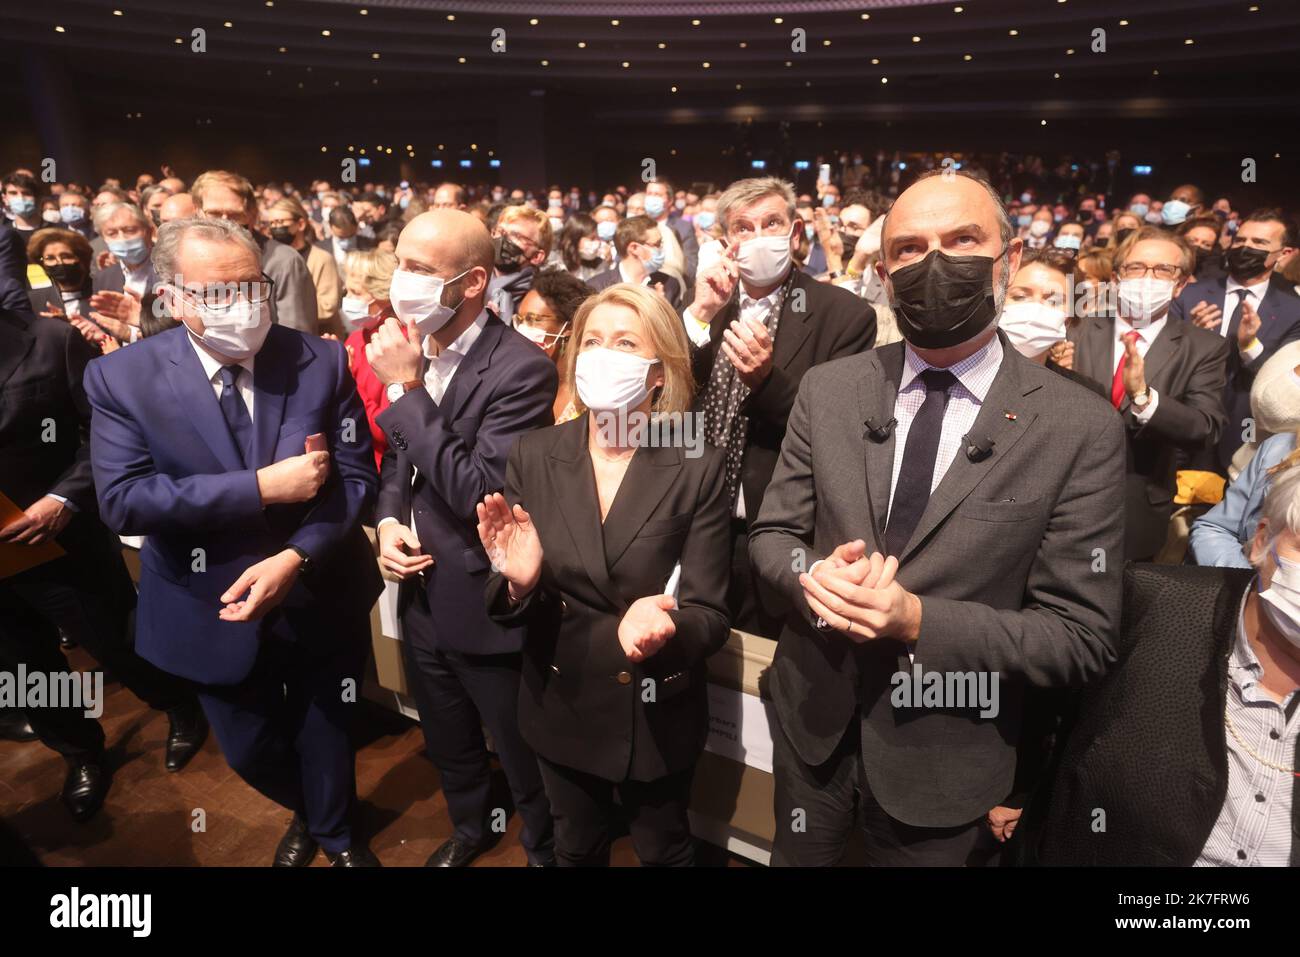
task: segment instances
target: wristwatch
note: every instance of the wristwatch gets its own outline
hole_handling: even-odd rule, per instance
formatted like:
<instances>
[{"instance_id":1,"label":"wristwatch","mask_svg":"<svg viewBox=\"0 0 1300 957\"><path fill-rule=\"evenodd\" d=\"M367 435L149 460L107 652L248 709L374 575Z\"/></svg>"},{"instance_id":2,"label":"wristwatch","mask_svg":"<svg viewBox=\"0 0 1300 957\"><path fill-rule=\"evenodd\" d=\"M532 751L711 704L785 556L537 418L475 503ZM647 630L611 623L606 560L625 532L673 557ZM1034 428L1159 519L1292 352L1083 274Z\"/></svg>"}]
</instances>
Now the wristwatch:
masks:
<instances>
[{"instance_id":1,"label":"wristwatch","mask_svg":"<svg viewBox=\"0 0 1300 957\"><path fill-rule=\"evenodd\" d=\"M288 547L296 553L300 557L301 561L299 572L300 576L305 576L309 574L314 567L310 556L304 549L299 546L290 544Z\"/></svg>"},{"instance_id":2,"label":"wristwatch","mask_svg":"<svg viewBox=\"0 0 1300 957\"><path fill-rule=\"evenodd\" d=\"M423 384L422 380L417 379L399 383L395 382L387 386L385 394L390 404L394 403L410 390L421 387Z\"/></svg>"},{"instance_id":3,"label":"wristwatch","mask_svg":"<svg viewBox=\"0 0 1300 957\"><path fill-rule=\"evenodd\" d=\"M1149 387L1136 395L1130 400L1132 404L1140 410L1148 404L1150 400L1150 392Z\"/></svg>"}]
</instances>

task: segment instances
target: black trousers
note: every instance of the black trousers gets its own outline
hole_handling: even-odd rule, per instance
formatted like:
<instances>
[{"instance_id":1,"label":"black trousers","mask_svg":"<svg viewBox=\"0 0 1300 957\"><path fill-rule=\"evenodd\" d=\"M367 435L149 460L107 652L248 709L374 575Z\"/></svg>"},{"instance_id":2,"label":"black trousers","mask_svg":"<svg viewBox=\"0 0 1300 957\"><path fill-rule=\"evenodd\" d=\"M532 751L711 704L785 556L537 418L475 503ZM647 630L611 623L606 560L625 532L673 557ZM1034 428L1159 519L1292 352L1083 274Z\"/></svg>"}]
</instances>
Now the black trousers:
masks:
<instances>
[{"instance_id":1,"label":"black trousers","mask_svg":"<svg viewBox=\"0 0 1300 957\"><path fill-rule=\"evenodd\" d=\"M931 828L908 825L890 816L875 800L862 768L859 717L855 714L837 750L820 766L805 765L777 721L772 723L776 829L772 859L772 866L833 866L841 860L855 824L862 829L868 866L986 866L1000 850L982 818L954 828Z\"/></svg>"},{"instance_id":2,"label":"black trousers","mask_svg":"<svg viewBox=\"0 0 1300 957\"><path fill-rule=\"evenodd\" d=\"M408 682L415 700L428 753L438 772L457 840L475 847L486 843L491 829L497 832L504 824L504 814L490 806L491 765L482 729L488 728L509 785L514 805L522 820L521 842L531 863L541 863L552 858L554 840L550 809L535 754L519 732L517 715L521 654L475 655L432 648L420 637L432 634L427 598L420 588L403 613L403 650Z\"/></svg>"},{"instance_id":3,"label":"black trousers","mask_svg":"<svg viewBox=\"0 0 1300 957\"><path fill-rule=\"evenodd\" d=\"M555 822L555 852L559 866L608 866L611 846L611 826L617 811L614 800L616 792L627 820L634 848L643 866L691 866L694 861L694 842L690 833L687 815L694 766L681 772L648 782L630 781L614 782L540 758L542 773Z\"/></svg>"},{"instance_id":4,"label":"black trousers","mask_svg":"<svg viewBox=\"0 0 1300 957\"><path fill-rule=\"evenodd\" d=\"M317 654L303 644L264 638L252 671L238 686L201 685L198 697L229 766L248 784L278 804L302 816L312 837L329 853L338 853L358 843L354 833L356 802L355 753L349 733L360 705L362 673L368 652L369 612L360 612L335 624L340 633L357 637L329 655Z\"/></svg>"},{"instance_id":5,"label":"black trousers","mask_svg":"<svg viewBox=\"0 0 1300 957\"><path fill-rule=\"evenodd\" d=\"M0 660L11 670L21 663L30 671L67 672L71 667L59 647L59 628L66 633L129 690L153 709L167 711L194 700L194 691L187 682L160 670L137 655L133 647L134 589L116 543L104 533L102 542L94 534L78 536L68 555L0 581ZM78 709L31 708L25 713L42 743L73 761L95 759L104 746L104 734L98 722Z\"/></svg>"}]
</instances>

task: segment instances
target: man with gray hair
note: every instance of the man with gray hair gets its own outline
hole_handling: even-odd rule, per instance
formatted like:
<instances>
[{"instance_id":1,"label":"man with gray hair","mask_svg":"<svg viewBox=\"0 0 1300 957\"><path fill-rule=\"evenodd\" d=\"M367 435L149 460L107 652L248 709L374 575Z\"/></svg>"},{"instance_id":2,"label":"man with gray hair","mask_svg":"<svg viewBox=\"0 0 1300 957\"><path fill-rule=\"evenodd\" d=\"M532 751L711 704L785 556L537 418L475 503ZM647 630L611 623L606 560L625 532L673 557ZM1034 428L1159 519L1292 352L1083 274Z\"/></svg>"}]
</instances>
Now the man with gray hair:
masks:
<instances>
[{"instance_id":1,"label":"man with gray hair","mask_svg":"<svg viewBox=\"0 0 1300 957\"><path fill-rule=\"evenodd\" d=\"M97 207L93 218L96 231L117 264L104 269L94 278L94 292L107 292L127 293L140 300L154 291L155 277L150 257L153 241L153 224L139 207L127 202L113 201Z\"/></svg>"},{"instance_id":2,"label":"man with gray hair","mask_svg":"<svg viewBox=\"0 0 1300 957\"><path fill-rule=\"evenodd\" d=\"M735 627L774 639L780 631L780 621L756 586L750 568L747 538L750 522L757 516L786 430L786 423L803 375L816 364L872 349L876 332L874 308L849 292L818 281L802 272L792 260L803 222L796 218L792 186L776 177L745 179L732 184L718 200L717 215L726 248L720 260L700 271L693 302L682 318L695 347L693 361L698 391L697 406L709 442L727 453L726 475L733 519L732 580L728 603Z\"/></svg>"},{"instance_id":3,"label":"man with gray hair","mask_svg":"<svg viewBox=\"0 0 1300 957\"><path fill-rule=\"evenodd\" d=\"M769 677L778 720L773 728L777 864L824 865L838 861L855 821L862 828L870 863L957 865L982 862L997 846L984 821L993 810L1004 837L1027 691L1081 686L1099 677L1113 659L1123 553L1123 427L1113 409L1098 395L1020 356L997 329L997 318L1022 251L998 198L988 185L966 174L922 177L900 195L885 219L878 269L905 341L816 367L800 383L775 472L749 539L757 575L783 601L788 614ZM918 710L897 711L889 687L916 668L947 681L971 674L998 681L1000 707L992 715L940 696Z\"/></svg>"},{"instance_id":4,"label":"man with gray hair","mask_svg":"<svg viewBox=\"0 0 1300 957\"><path fill-rule=\"evenodd\" d=\"M1077 719L1054 764L1064 770L1027 813L1022 838L1028 862L1052 865L1159 866L1300 866L1300 847L1294 824L1300 762L1300 694L1300 456L1293 454L1273 468L1258 530L1247 545L1250 569L1132 564L1124 574L1124 619L1119 638L1119 662L1104 681L1082 695Z\"/></svg>"},{"instance_id":5,"label":"man with gray hair","mask_svg":"<svg viewBox=\"0 0 1300 957\"><path fill-rule=\"evenodd\" d=\"M120 535L143 535L136 632L136 652L159 668L194 682L204 711L230 765L247 783L295 814L274 858L276 866L307 866L322 845L336 867L377 864L355 830L354 753L348 736L369 644L369 612L383 586L361 523L371 510L378 487L368 423L341 344L271 323L272 282L264 273L261 248L242 226L223 217L166 222L154 253L160 300L180 325L96 360L85 371L85 388L93 411L89 449L102 521Z\"/></svg>"}]
</instances>

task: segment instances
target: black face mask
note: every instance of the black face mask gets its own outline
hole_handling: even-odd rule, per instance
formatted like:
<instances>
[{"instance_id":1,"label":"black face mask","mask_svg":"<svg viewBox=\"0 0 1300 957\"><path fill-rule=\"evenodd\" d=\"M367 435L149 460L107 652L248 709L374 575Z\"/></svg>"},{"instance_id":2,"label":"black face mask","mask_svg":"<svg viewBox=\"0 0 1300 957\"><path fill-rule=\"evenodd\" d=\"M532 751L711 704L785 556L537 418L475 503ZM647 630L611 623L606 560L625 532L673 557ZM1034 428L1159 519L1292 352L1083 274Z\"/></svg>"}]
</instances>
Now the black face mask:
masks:
<instances>
[{"instance_id":1,"label":"black face mask","mask_svg":"<svg viewBox=\"0 0 1300 957\"><path fill-rule=\"evenodd\" d=\"M855 250L856 245L860 238L860 234L852 234L841 230L840 235L844 256L852 256Z\"/></svg>"},{"instance_id":2,"label":"black face mask","mask_svg":"<svg viewBox=\"0 0 1300 957\"><path fill-rule=\"evenodd\" d=\"M521 271L526 257L522 249L507 236L503 235L493 239L495 253L494 264L501 273L511 273Z\"/></svg>"},{"instance_id":3,"label":"black face mask","mask_svg":"<svg viewBox=\"0 0 1300 957\"><path fill-rule=\"evenodd\" d=\"M1137 231L1135 228L1126 228L1115 230L1114 234L1117 246L1121 243L1130 235Z\"/></svg>"},{"instance_id":4,"label":"black face mask","mask_svg":"<svg viewBox=\"0 0 1300 957\"><path fill-rule=\"evenodd\" d=\"M1235 279L1239 280L1255 277L1266 270L1266 261L1271 252L1244 245L1229 247L1225 257L1228 270L1231 276Z\"/></svg>"},{"instance_id":5,"label":"black face mask","mask_svg":"<svg viewBox=\"0 0 1300 957\"><path fill-rule=\"evenodd\" d=\"M1092 210L1083 209L1078 211L1077 217L1077 221L1083 224L1088 224L1092 222L1094 214Z\"/></svg>"},{"instance_id":6,"label":"black face mask","mask_svg":"<svg viewBox=\"0 0 1300 957\"><path fill-rule=\"evenodd\" d=\"M893 289L892 305L903 337L915 347L930 349L948 348L968 341L977 336L996 320L997 314L993 283L994 256L950 256L935 249L920 261L901 268L889 274Z\"/></svg>"},{"instance_id":7,"label":"black face mask","mask_svg":"<svg viewBox=\"0 0 1300 957\"><path fill-rule=\"evenodd\" d=\"M160 226L162 222L161 219L160 209L156 208L150 210L150 216L155 226Z\"/></svg>"},{"instance_id":8,"label":"black face mask","mask_svg":"<svg viewBox=\"0 0 1300 957\"><path fill-rule=\"evenodd\" d=\"M293 233L289 227L275 227L270 230L270 234L273 239L284 244L292 245L293 239Z\"/></svg>"},{"instance_id":9,"label":"black face mask","mask_svg":"<svg viewBox=\"0 0 1300 957\"><path fill-rule=\"evenodd\" d=\"M78 287L82 284L84 274L79 263L60 263L53 265L44 265L43 269L50 279L62 286Z\"/></svg>"}]
</instances>

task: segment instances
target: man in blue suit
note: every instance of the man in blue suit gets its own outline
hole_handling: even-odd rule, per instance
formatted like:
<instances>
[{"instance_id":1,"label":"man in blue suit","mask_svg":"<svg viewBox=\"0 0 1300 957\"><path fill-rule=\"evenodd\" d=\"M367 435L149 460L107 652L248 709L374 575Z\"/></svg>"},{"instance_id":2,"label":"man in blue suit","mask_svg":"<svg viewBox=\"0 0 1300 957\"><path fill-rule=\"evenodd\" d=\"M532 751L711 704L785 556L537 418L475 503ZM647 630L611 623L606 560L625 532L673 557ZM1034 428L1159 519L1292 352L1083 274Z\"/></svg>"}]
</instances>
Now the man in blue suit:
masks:
<instances>
[{"instance_id":1,"label":"man in blue suit","mask_svg":"<svg viewBox=\"0 0 1300 957\"><path fill-rule=\"evenodd\" d=\"M1266 209L1252 212L1240 226L1225 257L1229 275L1190 284L1174 302L1170 314L1175 319L1189 319L1197 325L1223 335L1236 347L1230 349L1224 398L1228 424L1221 435L1215 465L1225 471L1238 448L1248 439L1243 436L1252 414L1248 397L1257 371L1282 344L1300 339L1300 300L1291 285L1273 272L1279 261L1295 250L1297 243L1293 226L1280 210Z\"/></svg>"},{"instance_id":2,"label":"man in blue suit","mask_svg":"<svg viewBox=\"0 0 1300 957\"><path fill-rule=\"evenodd\" d=\"M558 382L555 367L542 351L483 307L495 260L492 240L483 225L464 211L440 209L413 218L400 235L390 297L396 315L377 330L366 349L371 370L386 387L390 406L376 418L390 443L382 464L382 487L376 511L381 561L402 583L399 601L407 678L419 711L428 753L438 769L455 833L430 856L426 866L460 867L470 863L504 824L504 814L489 805L490 763L481 728L489 730L523 824L521 839L531 866L554 863L551 817L536 758L520 734L517 717L523 629L502 627L488 619L484 594L490 563L477 535L476 507L488 493L503 489L507 456L518 434L549 425Z\"/></svg>"},{"instance_id":3,"label":"man in blue suit","mask_svg":"<svg viewBox=\"0 0 1300 957\"><path fill-rule=\"evenodd\" d=\"M91 458L102 519L117 533L147 536L141 555L136 644L138 653L162 669L197 682L203 707L231 767L256 789L296 813L275 857L276 866L306 866L322 845L336 867L378 864L352 827L355 804L354 754L348 736L369 641L369 611L383 585L360 523L369 514L378 486L366 417L340 345L271 324L272 283L262 273L260 249L243 228L227 221L185 219L163 225L153 254L163 302L182 325L90 363L84 381L92 407Z\"/></svg>"}]
</instances>

